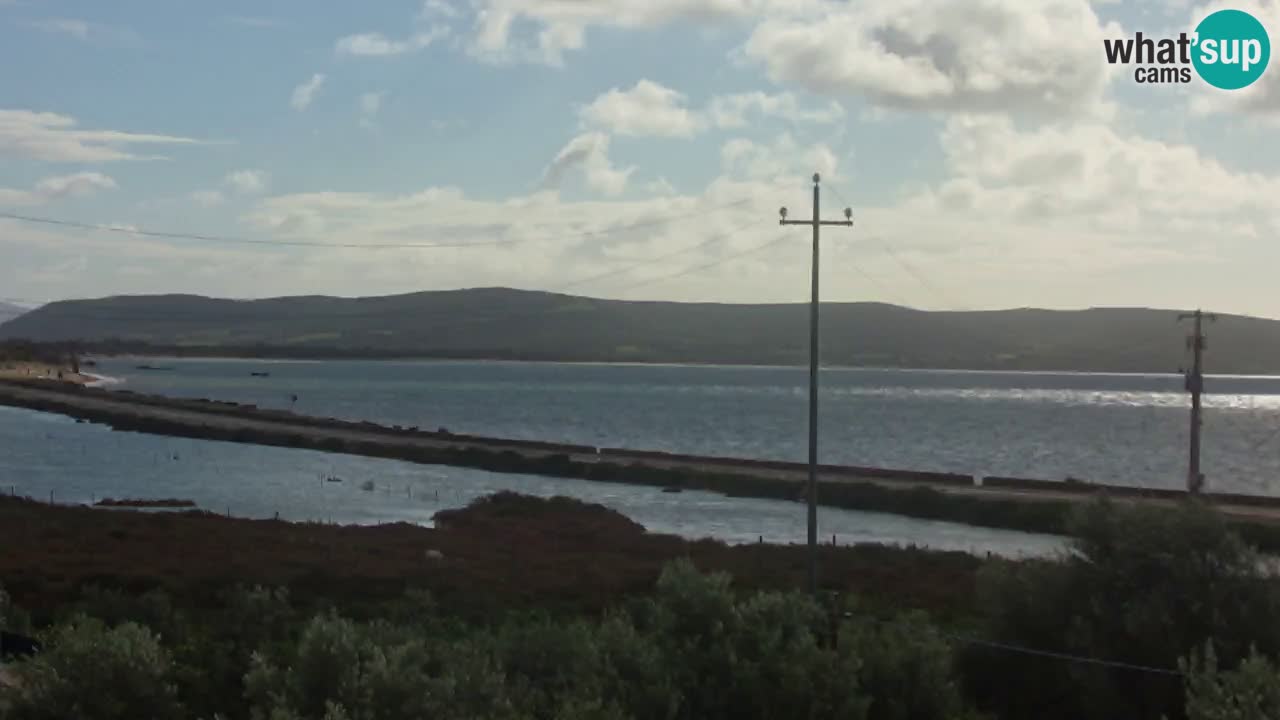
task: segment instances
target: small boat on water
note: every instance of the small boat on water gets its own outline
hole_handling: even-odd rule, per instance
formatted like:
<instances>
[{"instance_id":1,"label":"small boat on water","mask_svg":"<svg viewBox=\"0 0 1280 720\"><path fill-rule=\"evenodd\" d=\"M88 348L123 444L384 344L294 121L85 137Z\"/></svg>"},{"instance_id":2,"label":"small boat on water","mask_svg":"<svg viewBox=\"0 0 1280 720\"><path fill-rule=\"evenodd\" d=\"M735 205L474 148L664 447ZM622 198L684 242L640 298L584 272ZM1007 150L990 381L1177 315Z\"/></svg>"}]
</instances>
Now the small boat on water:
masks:
<instances>
[{"instance_id":1,"label":"small boat on water","mask_svg":"<svg viewBox=\"0 0 1280 720\"><path fill-rule=\"evenodd\" d=\"M255 377L267 377L271 376L269 372L251 372L251 375Z\"/></svg>"}]
</instances>

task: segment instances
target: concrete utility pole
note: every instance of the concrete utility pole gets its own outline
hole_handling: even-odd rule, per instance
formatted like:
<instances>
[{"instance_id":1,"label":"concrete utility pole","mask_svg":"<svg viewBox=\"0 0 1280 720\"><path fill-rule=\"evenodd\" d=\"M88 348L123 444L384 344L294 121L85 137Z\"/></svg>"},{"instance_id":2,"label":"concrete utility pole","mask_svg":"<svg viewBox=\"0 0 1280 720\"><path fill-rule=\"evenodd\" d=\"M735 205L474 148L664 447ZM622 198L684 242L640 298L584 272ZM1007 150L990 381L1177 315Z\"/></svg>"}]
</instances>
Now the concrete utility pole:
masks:
<instances>
[{"instance_id":1,"label":"concrete utility pole","mask_svg":"<svg viewBox=\"0 0 1280 720\"><path fill-rule=\"evenodd\" d=\"M1203 388L1202 355L1207 346L1202 327L1202 320L1216 321L1216 316L1197 310L1193 313L1186 313L1179 315L1179 321L1190 319L1194 320L1193 333L1187 339L1187 346L1193 350L1193 366L1186 376L1185 387L1192 397L1189 443L1188 493L1198 494L1202 491L1205 479L1200 469L1200 450L1202 417L1201 396Z\"/></svg>"},{"instance_id":2,"label":"concrete utility pole","mask_svg":"<svg viewBox=\"0 0 1280 720\"><path fill-rule=\"evenodd\" d=\"M808 544L809 558L808 583L810 592L816 597L818 592L817 569L817 460L818 438L818 382L819 360L819 283L820 227L824 225L843 226L853 226L851 208L844 209L845 221L825 221L820 219L819 173L813 175L813 212L811 220L788 220L786 207L780 209L780 225L811 225L813 230L810 318L810 372L809 405L808 470Z\"/></svg>"}]
</instances>

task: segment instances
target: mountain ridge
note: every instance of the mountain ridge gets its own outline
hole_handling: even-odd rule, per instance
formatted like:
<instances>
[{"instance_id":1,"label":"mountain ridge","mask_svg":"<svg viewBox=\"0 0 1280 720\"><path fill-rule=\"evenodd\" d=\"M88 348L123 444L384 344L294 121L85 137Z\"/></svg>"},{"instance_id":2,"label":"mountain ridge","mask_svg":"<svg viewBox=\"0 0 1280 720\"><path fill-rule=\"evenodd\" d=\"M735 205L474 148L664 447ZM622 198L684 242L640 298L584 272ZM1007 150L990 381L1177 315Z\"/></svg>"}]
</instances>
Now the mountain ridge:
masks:
<instances>
[{"instance_id":1,"label":"mountain ridge","mask_svg":"<svg viewBox=\"0 0 1280 720\"><path fill-rule=\"evenodd\" d=\"M662 362L785 365L808 363L808 305L804 303L697 303L611 300L539 291L490 287L350 298L316 295L237 300L188 294L134 295L54 302L0 325L0 340L77 343L99 350L144 351L174 350L193 355L257 354L278 357L421 357L609 362ZM1059 310L1033 309L930 311L877 302L823 302L821 359L828 365L925 368L1094 371L1099 372L1173 372L1185 365L1184 338L1187 328L1176 322L1178 311L1136 307ZM1222 314L1210 332L1209 364L1215 373L1280 373L1280 320Z\"/></svg>"}]
</instances>

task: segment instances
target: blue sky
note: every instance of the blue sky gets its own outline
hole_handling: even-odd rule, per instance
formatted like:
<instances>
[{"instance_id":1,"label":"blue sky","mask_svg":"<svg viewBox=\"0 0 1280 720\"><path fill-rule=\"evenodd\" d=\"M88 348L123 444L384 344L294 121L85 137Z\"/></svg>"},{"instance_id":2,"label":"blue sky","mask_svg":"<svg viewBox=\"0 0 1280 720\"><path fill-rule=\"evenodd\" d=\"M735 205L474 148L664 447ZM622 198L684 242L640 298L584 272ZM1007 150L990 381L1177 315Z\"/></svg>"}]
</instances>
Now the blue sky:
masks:
<instances>
[{"instance_id":1,"label":"blue sky","mask_svg":"<svg viewBox=\"0 0 1280 720\"><path fill-rule=\"evenodd\" d=\"M807 236L776 226L779 204L807 217L811 173L821 170L830 212L852 204L858 227L828 233L823 297L833 300L879 300L926 308L1075 307L1106 305L1195 306L1280 317L1273 276L1280 219L1280 72L1274 68L1246 92L1226 93L1203 85L1143 86L1105 62L1101 38L1186 30L1213 7L1172 0L1127 3L1051 0L390 0L373 3L0 0L0 212L128 229L295 243L281 246L161 238L0 219L0 297L22 300L160 292L256 297L303 293L359 295L490 285L556 289L607 297L745 302L803 300L807 295ZM1234 3L1280 28L1280 0ZM469 243L475 248L380 247Z\"/></svg>"}]
</instances>

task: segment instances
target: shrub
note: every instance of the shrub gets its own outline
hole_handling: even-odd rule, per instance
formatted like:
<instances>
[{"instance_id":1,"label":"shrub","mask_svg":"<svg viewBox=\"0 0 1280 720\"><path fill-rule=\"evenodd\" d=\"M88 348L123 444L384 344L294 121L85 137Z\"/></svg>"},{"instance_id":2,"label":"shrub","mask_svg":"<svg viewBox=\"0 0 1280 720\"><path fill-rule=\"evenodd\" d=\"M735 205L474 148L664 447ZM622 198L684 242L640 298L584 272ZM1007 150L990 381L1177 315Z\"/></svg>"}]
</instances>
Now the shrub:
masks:
<instances>
[{"instance_id":1,"label":"shrub","mask_svg":"<svg viewBox=\"0 0 1280 720\"><path fill-rule=\"evenodd\" d=\"M980 580L987 634L994 639L1040 649L1164 669L1176 668L1178 661L1210 640L1231 667L1246 656L1252 644L1268 654L1280 650L1280 594L1275 583L1261 576L1258 554L1240 540L1216 512L1192 502L1173 510L1143 506L1115 506L1101 501L1083 508L1073 521L1073 553L1059 561L993 567ZM1183 691L1178 676L975 649L966 654L967 675L976 695L1002 716L1176 718L1183 714Z\"/></svg>"},{"instance_id":2,"label":"shrub","mask_svg":"<svg viewBox=\"0 0 1280 720\"><path fill-rule=\"evenodd\" d=\"M1211 644L1200 659L1182 664L1187 675L1186 688L1186 713L1188 720L1271 720L1280 716L1280 670L1267 659L1254 653L1247 658L1233 671L1225 672L1219 668L1216 655Z\"/></svg>"},{"instance_id":3,"label":"shrub","mask_svg":"<svg viewBox=\"0 0 1280 720\"><path fill-rule=\"evenodd\" d=\"M83 720L122 720L140 718L161 720L184 717L171 677L172 663L157 637L141 625L126 623L110 629L98 620L80 617L52 631L40 656L16 666L21 689L13 691L7 717L13 720L63 720L68 717Z\"/></svg>"}]
</instances>

